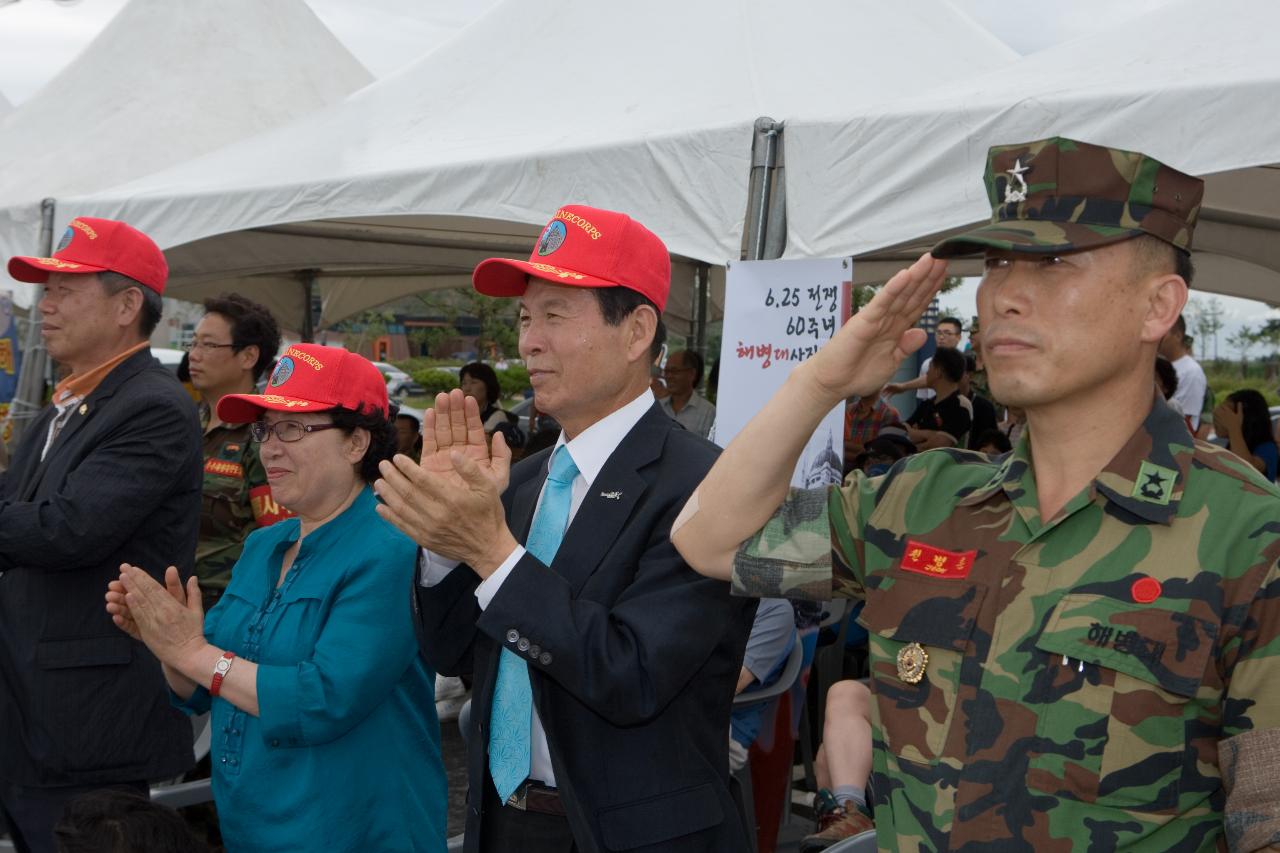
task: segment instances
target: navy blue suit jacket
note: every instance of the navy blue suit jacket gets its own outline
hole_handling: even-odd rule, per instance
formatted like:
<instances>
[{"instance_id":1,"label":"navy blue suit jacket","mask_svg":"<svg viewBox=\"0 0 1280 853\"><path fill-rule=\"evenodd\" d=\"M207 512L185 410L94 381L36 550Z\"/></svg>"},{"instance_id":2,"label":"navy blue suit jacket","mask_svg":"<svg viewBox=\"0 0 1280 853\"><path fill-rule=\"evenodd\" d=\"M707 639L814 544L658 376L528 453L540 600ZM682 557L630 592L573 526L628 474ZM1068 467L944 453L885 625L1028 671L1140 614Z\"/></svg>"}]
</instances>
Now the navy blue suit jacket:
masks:
<instances>
[{"instance_id":1,"label":"navy blue suit jacket","mask_svg":"<svg viewBox=\"0 0 1280 853\"><path fill-rule=\"evenodd\" d=\"M578 848L583 851L739 851L750 847L728 789L728 733L732 699L757 602L731 597L728 584L703 577L690 569L668 540L672 523L719 453L713 444L684 430L654 405L631 430L609 458L574 517L550 567L526 553L482 613L474 597L478 576L462 565L436 586L414 590L423 654L439 673L473 675L473 702L469 740L469 800L466 851L478 851L483 785L488 784L487 731L498 656L505 646L527 661L535 705L547 734L552 762ZM515 465L504 500L511 532L524 541L548 467L548 450Z\"/></svg>"}]
</instances>

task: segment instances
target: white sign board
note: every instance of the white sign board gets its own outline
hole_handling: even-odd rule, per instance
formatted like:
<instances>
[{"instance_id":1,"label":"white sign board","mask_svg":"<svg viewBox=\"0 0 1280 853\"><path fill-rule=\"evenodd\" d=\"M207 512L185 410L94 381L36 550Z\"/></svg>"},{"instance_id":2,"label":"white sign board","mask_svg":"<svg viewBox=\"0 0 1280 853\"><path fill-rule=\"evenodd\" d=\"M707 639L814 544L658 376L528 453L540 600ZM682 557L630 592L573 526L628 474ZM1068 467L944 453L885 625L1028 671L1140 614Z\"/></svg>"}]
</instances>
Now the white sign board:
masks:
<instances>
[{"instance_id":1,"label":"white sign board","mask_svg":"<svg viewBox=\"0 0 1280 853\"><path fill-rule=\"evenodd\" d=\"M831 338L849 314L853 262L848 258L751 261L730 262L727 270L715 440L725 447L785 381L791 370ZM792 479L792 485L804 489L841 481L843 451L844 405L839 405L826 416L806 446Z\"/></svg>"}]
</instances>

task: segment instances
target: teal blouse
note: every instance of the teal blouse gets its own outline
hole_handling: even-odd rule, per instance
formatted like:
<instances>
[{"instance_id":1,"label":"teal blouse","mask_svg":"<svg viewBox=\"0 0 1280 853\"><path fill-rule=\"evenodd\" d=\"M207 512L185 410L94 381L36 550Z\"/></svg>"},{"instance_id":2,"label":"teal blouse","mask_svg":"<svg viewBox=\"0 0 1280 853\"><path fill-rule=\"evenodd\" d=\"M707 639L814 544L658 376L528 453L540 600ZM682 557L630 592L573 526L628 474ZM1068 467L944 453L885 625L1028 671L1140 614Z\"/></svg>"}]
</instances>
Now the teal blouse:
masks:
<instances>
[{"instance_id":1,"label":"teal blouse","mask_svg":"<svg viewBox=\"0 0 1280 853\"><path fill-rule=\"evenodd\" d=\"M367 487L347 510L306 537L281 586L276 587L284 553L300 536L296 517L258 530L249 535L223 597L205 617L205 634L211 643L256 663L260 716L254 717L201 687L180 707L192 714L212 710L212 786L227 851L445 851L447 793L434 700L434 676L418 653L409 599L418 551L414 543L376 515L374 493Z\"/></svg>"}]
</instances>

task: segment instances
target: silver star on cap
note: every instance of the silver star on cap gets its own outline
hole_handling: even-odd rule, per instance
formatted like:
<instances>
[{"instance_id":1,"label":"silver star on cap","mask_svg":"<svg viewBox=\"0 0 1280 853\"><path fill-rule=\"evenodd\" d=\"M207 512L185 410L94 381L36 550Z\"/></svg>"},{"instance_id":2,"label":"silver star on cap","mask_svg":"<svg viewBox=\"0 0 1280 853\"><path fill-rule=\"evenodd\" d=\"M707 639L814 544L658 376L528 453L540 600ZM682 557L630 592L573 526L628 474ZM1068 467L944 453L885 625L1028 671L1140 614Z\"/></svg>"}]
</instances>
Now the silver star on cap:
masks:
<instances>
[{"instance_id":1,"label":"silver star on cap","mask_svg":"<svg viewBox=\"0 0 1280 853\"><path fill-rule=\"evenodd\" d=\"M1013 203L1025 201L1027 196L1028 186L1022 175L1029 170L1029 166L1022 165L1019 157L1012 168L1005 171L1013 178L1007 185L1004 199L1004 203ZM1020 189L1015 189L1013 181L1020 185Z\"/></svg>"}]
</instances>

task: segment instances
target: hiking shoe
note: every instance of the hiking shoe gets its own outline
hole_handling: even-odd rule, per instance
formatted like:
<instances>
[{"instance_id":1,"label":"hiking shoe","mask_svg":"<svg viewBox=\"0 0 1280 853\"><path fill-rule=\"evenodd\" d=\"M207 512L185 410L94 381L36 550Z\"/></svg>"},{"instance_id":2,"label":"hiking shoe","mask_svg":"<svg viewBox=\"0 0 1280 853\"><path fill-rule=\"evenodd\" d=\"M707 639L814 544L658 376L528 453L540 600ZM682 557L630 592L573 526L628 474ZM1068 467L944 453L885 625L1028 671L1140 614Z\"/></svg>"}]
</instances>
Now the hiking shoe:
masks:
<instances>
[{"instance_id":1,"label":"hiking shoe","mask_svg":"<svg viewBox=\"0 0 1280 853\"><path fill-rule=\"evenodd\" d=\"M823 850L837 842L874 829L874 824L871 818L855 807L848 809L839 806L835 811L819 814L818 831L802 839L799 847L800 853L810 853Z\"/></svg>"}]
</instances>

